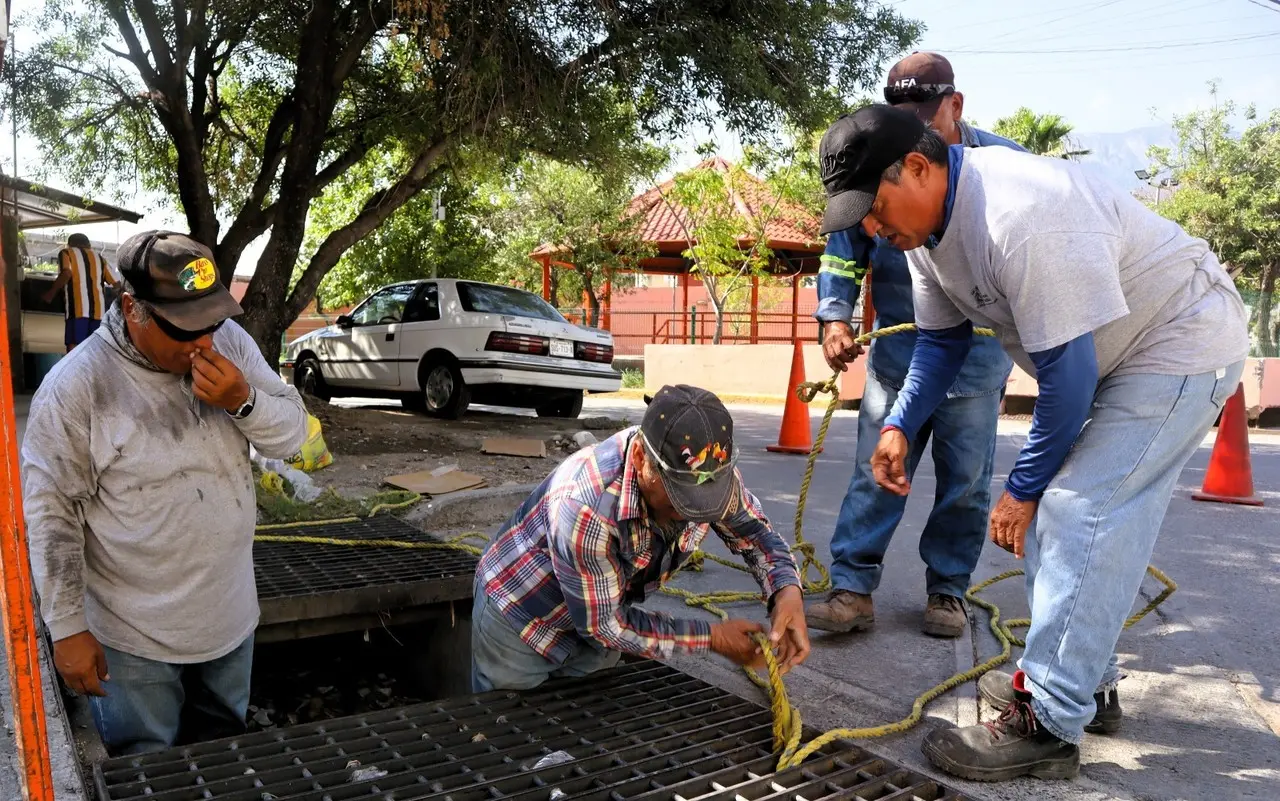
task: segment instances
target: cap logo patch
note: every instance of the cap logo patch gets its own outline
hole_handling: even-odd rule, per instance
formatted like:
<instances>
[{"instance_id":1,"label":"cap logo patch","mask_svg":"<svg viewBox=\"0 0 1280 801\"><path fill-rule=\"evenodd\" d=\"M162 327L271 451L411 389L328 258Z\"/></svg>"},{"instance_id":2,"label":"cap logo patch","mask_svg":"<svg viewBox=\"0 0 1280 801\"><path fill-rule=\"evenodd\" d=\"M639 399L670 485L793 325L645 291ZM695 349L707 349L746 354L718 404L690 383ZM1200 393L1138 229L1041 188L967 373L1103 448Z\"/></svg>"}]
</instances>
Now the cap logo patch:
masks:
<instances>
[{"instance_id":1,"label":"cap logo patch","mask_svg":"<svg viewBox=\"0 0 1280 801\"><path fill-rule=\"evenodd\" d=\"M720 443L716 442L703 447L695 456L689 447L685 446L681 450L681 455L687 464L698 476L698 484L704 483L714 477L714 471L699 471L709 457L714 459L721 463L725 462L728 458L728 454Z\"/></svg>"},{"instance_id":2,"label":"cap logo patch","mask_svg":"<svg viewBox=\"0 0 1280 801\"><path fill-rule=\"evenodd\" d=\"M206 289L213 285L216 280L216 271L212 262L208 259L203 257L187 264L178 275L178 279L184 290L188 292L199 291Z\"/></svg>"}]
</instances>

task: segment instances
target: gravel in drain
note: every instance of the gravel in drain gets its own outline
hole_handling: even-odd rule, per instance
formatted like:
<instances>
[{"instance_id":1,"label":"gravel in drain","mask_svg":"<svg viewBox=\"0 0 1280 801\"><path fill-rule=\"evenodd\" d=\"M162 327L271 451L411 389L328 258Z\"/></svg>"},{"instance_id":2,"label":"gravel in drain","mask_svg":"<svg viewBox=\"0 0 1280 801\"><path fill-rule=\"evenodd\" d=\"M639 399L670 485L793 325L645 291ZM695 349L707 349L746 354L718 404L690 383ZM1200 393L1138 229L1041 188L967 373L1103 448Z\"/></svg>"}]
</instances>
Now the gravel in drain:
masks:
<instances>
[{"instance_id":1,"label":"gravel in drain","mask_svg":"<svg viewBox=\"0 0 1280 801\"><path fill-rule=\"evenodd\" d=\"M408 662L406 648L398 644L390 632L369 630L367 639L363 633L343 634L258 646L255 653L248 714L248 731L253 732L419 703L427 699L419 693L416 680L403 668Z\"/></svg>"}]
</instances>

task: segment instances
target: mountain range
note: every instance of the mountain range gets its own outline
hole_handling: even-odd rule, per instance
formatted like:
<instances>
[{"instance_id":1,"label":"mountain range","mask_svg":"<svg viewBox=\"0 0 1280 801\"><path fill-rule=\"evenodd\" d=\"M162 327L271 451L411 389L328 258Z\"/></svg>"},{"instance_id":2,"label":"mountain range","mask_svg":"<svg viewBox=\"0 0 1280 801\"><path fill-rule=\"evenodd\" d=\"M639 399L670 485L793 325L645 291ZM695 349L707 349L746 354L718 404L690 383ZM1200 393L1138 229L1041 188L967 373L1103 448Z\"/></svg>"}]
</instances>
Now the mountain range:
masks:
<instances>
[{"instance_id":1,"label":"mountain range","mask_svg":"<svg viewBox=\"0 0 1280 801\"><path fill-rule=\"evenodd\" d=\"M1149 168L1151 163L1146 153L1151 146L1170 147L1176 145L1176 134L1171 125L1154 125L1117 133L1083 133L1070 135L1074 149L1088 149L1092 153L1081 158L1082 163L1090 165L1118 186L1129 191L1139 191L1145 194L1152 191L1145 181L1136 177L1135 171Z\"/></svg>"}]
</instances>

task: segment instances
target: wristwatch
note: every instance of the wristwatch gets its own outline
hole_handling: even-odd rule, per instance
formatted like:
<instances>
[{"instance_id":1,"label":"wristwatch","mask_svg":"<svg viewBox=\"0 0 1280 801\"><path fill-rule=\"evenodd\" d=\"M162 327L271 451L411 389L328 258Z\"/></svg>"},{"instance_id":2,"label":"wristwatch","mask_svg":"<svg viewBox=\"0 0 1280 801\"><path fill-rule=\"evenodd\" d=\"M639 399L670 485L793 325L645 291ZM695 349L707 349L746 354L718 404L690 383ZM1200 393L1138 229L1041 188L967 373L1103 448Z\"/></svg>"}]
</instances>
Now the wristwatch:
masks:
<instances>
[{"instance_id":1,"label":"wristwatch","mask_svg":"<svg viewBox=\"0 0 1280 801\"><path fill-rule=\"evenodd\" d=\"M245 418L253 411L256 399L256 389L251 385L249 389L249 394L245 402L234 412L227 411L235 419L240 420Z\"/></svg>"}]
</instances>

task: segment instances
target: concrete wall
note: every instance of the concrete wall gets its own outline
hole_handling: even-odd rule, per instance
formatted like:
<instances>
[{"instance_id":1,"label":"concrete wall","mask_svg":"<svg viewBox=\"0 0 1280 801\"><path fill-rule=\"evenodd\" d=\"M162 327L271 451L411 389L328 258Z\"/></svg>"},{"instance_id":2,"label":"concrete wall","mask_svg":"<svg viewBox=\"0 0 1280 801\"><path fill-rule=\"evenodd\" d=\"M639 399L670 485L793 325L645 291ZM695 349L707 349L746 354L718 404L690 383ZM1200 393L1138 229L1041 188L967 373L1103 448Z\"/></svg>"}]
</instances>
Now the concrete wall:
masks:
<instances>
[{"instance_id":1,"label":"concrete wall","mask_svg":"<svg viewBox=\"0 0 1280 801\"><path fill-rule=\"evenodd\" d=\"M784 399L788 391L794 346L779 344L743 345L649 345L645 347L645 392L654 392L665 384L684 383L696 385L720 394ZM842 400L860 400L865 382L865 363L860 358L841 376L840 393ZM805 380L812 381L826 380L832 372L823 359L820 346L815 344L802 345Z\"/></svg>"},{"instance_id":2,"label":"concrete wall","mask_svg":"<svg viewBox=\"0 0 1280 801\"><path fill-rule=\"evenodd\" d=\"M723 395L738 395L783 398L787 390L793 348L789 345L646 345L644 362L646 391L652 392L666 383L691 383ZM1267 410L1280 410L1280 358L1248 359L1242 380L1249 419L1255 422ZM860 399L865 382L865 361L859 358L841 378L841 398L846 401ZM1034 378L1015 366L1008 383L1007 394L1009 398L1034 399L1039 391ZM817 344L803 345L806 380L822 380L831 375Z\"/></svg>"}]
</instances>

